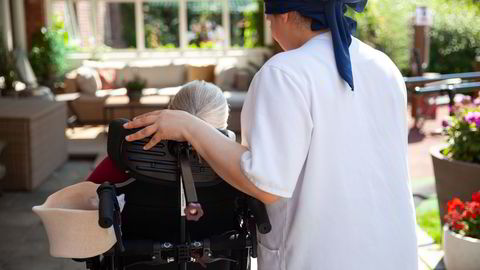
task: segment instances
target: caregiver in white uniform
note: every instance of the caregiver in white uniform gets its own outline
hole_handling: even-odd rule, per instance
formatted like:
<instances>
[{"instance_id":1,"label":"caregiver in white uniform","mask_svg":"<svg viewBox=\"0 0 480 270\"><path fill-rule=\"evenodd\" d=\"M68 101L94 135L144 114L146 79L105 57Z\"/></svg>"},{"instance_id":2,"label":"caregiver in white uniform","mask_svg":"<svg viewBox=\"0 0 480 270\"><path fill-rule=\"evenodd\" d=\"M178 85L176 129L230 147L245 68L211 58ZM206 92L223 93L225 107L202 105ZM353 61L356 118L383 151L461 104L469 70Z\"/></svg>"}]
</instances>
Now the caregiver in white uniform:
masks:
<instances>
[{"instance_id":1,"label":"caregiver in white uniform","mask_svg":"<svg viewBox=\"0 0 480 270\"><path fill-rule=\"evenodd\" d=\"M238 189L265 202L272 225L272 232L259 236L259 270L355 270L416 270L418 265L413 202L408 180L407 153L406 92L402 75L386 55L351 37L350 32L354 27L353 22L342 14L348 5L362 12L367 0L266 0L265 5L273 36L285 50L268 61L256 75L250 87L242 112L242 144L234 143L202 120L182 111L161 110L143 115L126 124L126 128L146 127L126 139L131 141L154 135L146 149L165 139L187 140L223 179Z\"/></svg>"}]
</instances>

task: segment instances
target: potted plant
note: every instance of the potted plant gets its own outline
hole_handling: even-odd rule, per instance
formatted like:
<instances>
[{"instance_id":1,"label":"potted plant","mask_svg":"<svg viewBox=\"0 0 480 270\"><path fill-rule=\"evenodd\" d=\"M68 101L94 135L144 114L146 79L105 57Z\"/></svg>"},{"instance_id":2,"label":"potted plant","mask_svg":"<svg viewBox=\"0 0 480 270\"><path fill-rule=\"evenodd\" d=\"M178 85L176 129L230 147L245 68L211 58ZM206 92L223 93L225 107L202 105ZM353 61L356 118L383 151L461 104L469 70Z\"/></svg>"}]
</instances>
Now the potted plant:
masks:
<instances>
[{"instance_id":1,"label":"potted plant","mask_svg":"<svg viewBox=\"0 0 480 270\"><path fill-rule=\"evenodd\" d=\"M128 95L130 101L133 102L138 102L140 99L142 95L142 91L145 87L147 83L146 84L146 80L142 79L138 76L136 75L133 80L127 82L125 85L127 92L127 97Z\"/></svg>"},{"instance_id":2,"label":"potted plant","mask_svg":"<svg viewBox=\"0 0 480 270\"><path fill-rule=\"evenodd\" d=\"M444 249L445 253L444 260L446 266L448 270L470 270L479 269L480 263L480 190L472 195L472 201L463 202L460 198L454 198L448 202L447 209L447 213L444 218L446 223L444 227Z\"/></svg>"},{"instance_id":3,"label":"potted plant","mask_svg":"<svg viewBox=\"0 0 480 270\"><path fill-rule=\"evenodd\" d=\"M0 43L0 64L0 80L0 96L14 96L16 92L15 89L15 84L18 79L17 76L17 72L15 67L15 63L13 53L9 52Z\"/></svg>"},{"instance_id":4,"label":"potted plant","mask_svg":"<svg viewBox=\"0 0 480 270\"><path fill-rule=\"evenodd\" d=\"M447 145L439 146L432 148L430 152L432 156L440 217L445 216L445 204L453 197L457 197L463 200L468 200L473 191L480 190L480 105L478 101L458 109L455 113L448 121L444 122L445 131L447 136ZM442 218L442 224L445 224Z\"/></svg>"},{"instance_id":5,"label":"potted plant","mask_svg":"<svg viewBox=\"0 0 480 270\"><path fill-rule=\"evenodd\" d=\"M66 71L67 67L66 57L67 49L68 35L66 31L64 31L63 22L54 22L53 26L49 28L44 27L37 31L32 35L31 48L28 56L31 66L34 71L39 84L48 86L49 88L54 89L55 83L59 82L59 77Z\"/></svg>"}]
</instances>

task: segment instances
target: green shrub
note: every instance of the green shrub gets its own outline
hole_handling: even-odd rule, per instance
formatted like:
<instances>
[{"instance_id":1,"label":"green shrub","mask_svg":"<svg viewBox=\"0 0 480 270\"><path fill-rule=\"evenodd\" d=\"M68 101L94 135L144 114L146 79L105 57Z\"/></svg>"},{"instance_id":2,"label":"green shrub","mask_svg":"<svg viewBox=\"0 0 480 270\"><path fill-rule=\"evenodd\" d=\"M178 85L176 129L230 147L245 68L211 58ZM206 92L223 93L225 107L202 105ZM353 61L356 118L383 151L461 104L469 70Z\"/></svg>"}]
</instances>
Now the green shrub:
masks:
<instances>
[{"instance_id":1,"label":"green shrub","mask_svg":"<svg viewBox=\"0 0 480 270\"><path fill-rule=\"evenodd\" d=\"M442 242L442 231L439 212L437 208L433 210L429 210L429 211L417 214L417 222L418 224L436 243L441 244Z\"/></svg>"},{"instance_id":2,"label":"green shrub","mask_svg":"<svg viewBox=\"0 0 480 270\"><path fill-rule=\"evenodd\" d=\"M480 3L469 0L444 1L436 0L434 1L428 1L430 6L435 11L434 24L431 31L431 46L430 61L428 69L430 71L442 73L467 72L472 71L475 57L476 55L480 54Z\"/></svg>"},{"instance_id":3,"label":"green shrub","mask_svg":"<svg viewBox=\"0 0 480 270\"><path fill-rule=\"evenodd\" d=\"M432 197L420 203L416 209L416 215L417 223L421 229L425 231L437 244L442 244L442 233L443 233L441 225L440 216L438 208L438 202L436 197Z\"/></svg>"},{"instance_id":4,"label":"green shrub","mask_svg":"<svg viewBox=\"0 0 480 270\"><path fill-rule=\"evenodd\" d=\"M354 13L350 11L349 13L358 23L357 31L355 36L366 43L386 53L404 73L408 71L409 67L410 52L412 43L412 36L413 30L410 24L410 20L415 9L412 0L397 1L395 0L369 0L364 13Z\"/></svg>"},{"instance_id":5,"label":"green shrub","mask_svg":"<svg viewBox=\"0 0 480 270\"><path fill-rule=\"evenodd\" d=\"M263 2L257 0L257 9L248 10L248 9L244 11L245 24L244 35L244 48L251 48L263 46L263 42L264 32L263 34L264 26L263 24L264 20Z\"/></svg>"},{"instance_id":6,"label":"green shrub","mask_svg":"<svg viewBox=\"0 0 480 270\"><path fill-rule=\"evenodd\" d=\"M13 53L9 52L3 45L3 42L0 42L0 78L2 78L0 86L0 95L7 94L7 92L13 91L15 82L18 78L17 71L15 67ZM0 37L3 35L0 31Z\"/></svg>"},{"instance_id":7,"label":"green shrub","mask_svg":"<svg viewBox=\"0 0 480 270\"><path fill-rule=\"evenodd\" d=\"M412 19L416 6L426 6L434 12L434 23L431 29L430 38L431 36L430 62L427 71L443 73L464 72L472 70L472 65L476 54L480 54L480 2L475 0L405 0L401 1L389 0L369 0L365 12L359 14L349 11L349 15L356 19L358 24L356 36L363 41L384 52L392 59L404 74L408 74L410 70L409 64L413 42L413 34Z\"/></svg>"},{"instance_id":8,"label":"green shrub","mask_svg":"<svg viewBox=\"0 0 480 270\"><path fill-rule=\"evenodd\" d=\"M48 29L43 28L34 34L32 38L32 48L29 54L29 59L30 63L39 83L49 86L52 86L54 82L66 69L66 45L68 41L68 34L63 30L55 28Z\"/></svg>"}]
</instances>

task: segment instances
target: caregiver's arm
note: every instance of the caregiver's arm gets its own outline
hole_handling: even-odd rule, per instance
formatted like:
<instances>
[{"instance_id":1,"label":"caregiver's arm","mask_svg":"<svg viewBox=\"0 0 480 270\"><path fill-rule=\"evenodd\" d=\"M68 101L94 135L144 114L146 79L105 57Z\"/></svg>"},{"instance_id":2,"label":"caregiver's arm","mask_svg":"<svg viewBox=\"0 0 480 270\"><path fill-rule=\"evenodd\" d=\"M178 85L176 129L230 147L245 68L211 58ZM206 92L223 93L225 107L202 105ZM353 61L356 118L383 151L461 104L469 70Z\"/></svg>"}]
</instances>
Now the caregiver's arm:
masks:
<instances>
[{"instance_id":1,"label":"caregiver's arm","mask_svg":"<svg viewBox=\"0 0 480 270\"><path fill-rule=\"evenodd\" d=\"M126 127L131 128L143 127L147 126L144 131L140 131L128 137L129 141L141 139L151 135L155 133L151 142L145 147L150 148L163 139L172 139L189 141L193 147L208 163L220 177L239 190L249 195L258 199L266 204L271 204L278 200L277 196L261 190L254 185L243 173L241 167L241 155L249 150L245 147L231 140L214 128L198 118L182 111L175 111L165 110L158 113L154 116L152 115L129 122Z\"/></svg>"},{"instance_id":2,"label":"caregiver's arm","mask_svg":"<svg viewBox=\"0 0 480 270\"><path fill-rule=\"evenodd\" d=\"M241 191L250 195L258 199L267 204L274 203L278 198L277 196L263 191L258 188L250 181L246 177L242 171L240 166L241 162L240 160L243 153L249 150L240 144L233 141L213 128L197 118L197 121L193 121L191 125L188 125L186 129L185 138L191 143L193 147L209 164L216 172L230 184Z\"/></svg>"}]
</instances>

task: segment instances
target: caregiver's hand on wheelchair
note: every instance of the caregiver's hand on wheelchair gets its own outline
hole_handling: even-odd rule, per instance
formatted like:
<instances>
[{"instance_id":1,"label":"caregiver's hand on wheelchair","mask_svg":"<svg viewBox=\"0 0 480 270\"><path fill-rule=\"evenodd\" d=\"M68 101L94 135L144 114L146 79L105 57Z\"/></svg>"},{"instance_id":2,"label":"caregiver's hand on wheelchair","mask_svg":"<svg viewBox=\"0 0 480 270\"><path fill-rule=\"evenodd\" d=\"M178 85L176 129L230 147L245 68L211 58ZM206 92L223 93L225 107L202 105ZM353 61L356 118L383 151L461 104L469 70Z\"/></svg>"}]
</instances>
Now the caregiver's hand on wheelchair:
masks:
<instances>
[{"instance_id":1,"label":"caregiver's hand on wheelchair","mask_svg":"<svg viewBox=\"0 0 480 270\"><path fill-rule=\"evenodd\" d=\"M243 154L250 150L244 146L233 141L225 136L210 124L198 117L184 111L170 110L161 110L144 114L137 117L125 124L124 129L144 128L139 131L126 137L126 141L134 141L143 139L152 136L145 149L150 149L162 140L188 141L200 156L208 162L208 163L217 174L235 188L261 201L266 204L271 204L277 201L279 197L264 191L260 189L245 176L241 168L241 158Z\"/></svg>"},{"instance_id":2,"label":"caregiver's hand on wheelchair","mask_svg":"<svg viewBox=\"0 0 480 270\"><path fill-rule=\"evenodd\" d=\"M186 141L191 128L196 124L195 122L202 120L187 112L179 110L159 110L151 112L136 117L131 121L125 124L123 128L131 129L144 127L139 131L126 137L126 141L131 141L140 140L150 136L152 136L149 142L144 148L146 150L150 149L162 140Z\"/></svg>"}]
</instances>

